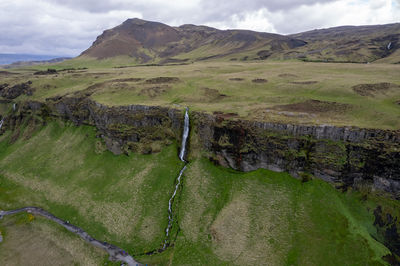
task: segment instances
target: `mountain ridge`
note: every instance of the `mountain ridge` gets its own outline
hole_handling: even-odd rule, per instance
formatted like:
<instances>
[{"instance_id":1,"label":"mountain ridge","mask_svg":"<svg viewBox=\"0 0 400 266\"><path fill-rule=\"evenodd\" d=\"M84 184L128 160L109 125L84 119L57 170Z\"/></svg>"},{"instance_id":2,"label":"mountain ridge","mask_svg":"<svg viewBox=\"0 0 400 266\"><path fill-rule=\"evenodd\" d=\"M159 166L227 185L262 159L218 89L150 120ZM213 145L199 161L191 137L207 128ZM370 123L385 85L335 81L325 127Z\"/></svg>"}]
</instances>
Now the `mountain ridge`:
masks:
<instances>
[{"instance_id":1,"label":"mountain ridge","mask_svg":"<svg viewBox=\"0 0 400 266\"><path fill-rule=\"evenodd\" d=\"M348 62L355 62L364 63L384 59L390 63L400 63L400 23L364 26L342 26L324 29L318 29L289 35L236 29L221 30L207 26L190 24L173 27L166 24L134 18L130 19L111 29L106 30L96 38L92 45L79 56L100 59L106 59L121 56L131 57L137 63L170 63L216 59L233 60L256 60L275 59L279 60L296 59L306 61Z\"/></svg>"}]
</instances>

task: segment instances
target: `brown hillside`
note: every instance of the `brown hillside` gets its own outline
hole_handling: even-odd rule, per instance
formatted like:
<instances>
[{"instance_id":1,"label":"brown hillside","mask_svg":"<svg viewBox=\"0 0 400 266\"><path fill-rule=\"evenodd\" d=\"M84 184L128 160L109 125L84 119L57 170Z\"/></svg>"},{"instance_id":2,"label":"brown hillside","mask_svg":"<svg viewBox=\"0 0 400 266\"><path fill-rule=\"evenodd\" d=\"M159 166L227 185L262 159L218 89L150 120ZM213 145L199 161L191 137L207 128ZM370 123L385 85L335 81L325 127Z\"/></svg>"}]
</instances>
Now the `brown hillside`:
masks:
<instances>
[{"instance_id":1,"label":"brown hillside","mask_svg":"<svg viewBox=\"0 0 400 266\"><path fill-rule=\"evenodd\" d=\"M268 50L275 51L302 46L306 42L277 34L263 33L245 30L220 30L205 26L185 25L178 27L171 27L162 23L146 21L139 19L129 19L113 29L104 31L96 40L91 47L82 53L82 55L103 59L123 55L127 55L132 57L143 63L151 61L167 60L178 55L188 53L206 46L217 52L210 54L206 52L198 53L197 57L190 59L201 60L222 57L236 53L257 49L261 51ZM271 54L261 53L261 57L267 57Z\"/></svg>"},{"instance_id":2,"label":"brown hillside","mask_svg":"<svg viewBox=\"0 0 400 266\"><path fill-rule=\"evenodd\" d=\"M400 62L400 23L395 24L368 26L346 26L317 30L286 36L276 34L257 32L246 30L220 30L205 26L199 26L188 24L177 27L172 27L161 23L142 20L137 18L127 20L117 27L104 31L96 40L91 47L82 53L82 55L99 59L104 59L119 56L128 56L138 63L178 63L190 61L205 60L220 58L227 60L254 60L277 59L298 59L308 61L348 62L370 62L383 59L388 62L396 63Z\"/></svg>"}]
</instances>

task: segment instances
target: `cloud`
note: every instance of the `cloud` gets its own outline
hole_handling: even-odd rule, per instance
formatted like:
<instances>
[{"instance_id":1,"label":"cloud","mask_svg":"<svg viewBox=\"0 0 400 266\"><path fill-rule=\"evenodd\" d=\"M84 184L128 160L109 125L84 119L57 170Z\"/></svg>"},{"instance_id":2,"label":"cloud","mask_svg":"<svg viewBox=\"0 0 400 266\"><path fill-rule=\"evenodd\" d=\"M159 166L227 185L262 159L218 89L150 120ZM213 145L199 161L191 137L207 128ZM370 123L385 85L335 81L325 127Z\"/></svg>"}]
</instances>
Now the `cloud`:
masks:
<instances>
[{"instance_id":1,"label":"cloud","mask_svg":"<svg viewBox=\"0 0 400 266\"><path fill-rule=\"evenodd\" d=\"M232 28L238 28L287 34L319 28L343 25L356 25L389 23L398 21L400 17L400 0L268 0L248 0L244 2L240 0L223 1L207 0L177 0L173 1L155 0L44 0L14 0L0 2L0 53L24 53L66 55L75 56L90 46L97 36L104 30L115 26L130 18L137 17L149 20L158 21L175 26L188 23L206 25L223 29Z\"/></svg>"}]
</instances>

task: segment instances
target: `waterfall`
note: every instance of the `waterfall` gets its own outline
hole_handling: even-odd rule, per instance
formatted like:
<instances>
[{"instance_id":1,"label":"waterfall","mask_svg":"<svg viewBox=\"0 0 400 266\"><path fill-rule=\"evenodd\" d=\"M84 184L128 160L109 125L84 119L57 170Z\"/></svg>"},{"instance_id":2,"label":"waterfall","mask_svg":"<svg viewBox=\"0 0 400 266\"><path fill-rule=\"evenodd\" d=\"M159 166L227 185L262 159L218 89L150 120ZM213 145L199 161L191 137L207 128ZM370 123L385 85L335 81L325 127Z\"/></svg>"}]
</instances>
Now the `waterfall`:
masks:
<instances>
[{"instance_id":1,"label":"waterfall","mask_svg":"<svg viewBox=\"0 0 400 266\"><path fill-rule=\"evenodd\" d=\"M0 122L0 129L1 129L3 125L3 120L4 120L3 118Z\"/></svg>"},{"instance_id":2,"label":"waterfall","mask_svg":"<svg viewBox=\"0 0 400 266\"><path fill-rule=\"evenodd\" d=\"M179 155L179 159L184 162L185 162L184 158L186 149L186 145L187 139L189 132L189 119L188 108L186 108L184 120L184 128L182 138L181 150Z\"/></svg>"},{"instance_id":3,"label":"waterfall","mask_svg":"<svg viewBox=\"0 0 400 266\"><path fill-rule=\"evenodd\" d=\"M181 170L180 170L176 183L174 191L170 199L169 198L168 213L168 225L166 229L166 238L163 245L163 249L167 248L169 234L173 224L173 209L172 211L173 202L178 190L181 183L181 180L183 173L186 169L186 163L187 163L184 159L185 156L187 139L189 134L189 124L190 120L188 112L188 108L186 108L184 120L184 126L182 138L182 145L181 150L179 154L179 159L183 162L185 162L185 164Z\"/></svg>"},{"instance_id":4,"label":"waterfall","mask_svg":"<svg viewBox=\"0 0 400 266\"><path fill-rule=\"evenodd\" d=\"M392 43L390 41L389 44L387 46L387 50L390 50L391 48Z\"/></svg>"},{"instance_id":5,"label":"waterfall","mask_svg":"<svg viewBox=\"0 0 400 266\"><path fill-rule=\"evenodd\" d=\"M16 109L16 103L14 103L13 106L13 111L17 110Z\"/></svg>"}]
</instances>

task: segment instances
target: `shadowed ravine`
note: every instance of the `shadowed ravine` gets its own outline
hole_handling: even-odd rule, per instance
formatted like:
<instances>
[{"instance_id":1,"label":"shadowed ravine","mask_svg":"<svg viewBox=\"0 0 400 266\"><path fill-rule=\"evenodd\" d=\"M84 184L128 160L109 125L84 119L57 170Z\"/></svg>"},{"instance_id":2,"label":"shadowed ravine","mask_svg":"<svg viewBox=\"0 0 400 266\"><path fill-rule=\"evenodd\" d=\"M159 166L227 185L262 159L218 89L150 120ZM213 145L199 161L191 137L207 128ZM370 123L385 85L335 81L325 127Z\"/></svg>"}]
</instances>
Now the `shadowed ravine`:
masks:
<instances>
[{"instance_id":1,"label":"shadowed ravine","mask_svg":"<svg viewBox=\"0 0 400 266\"><path fill-rule=\"evenodd\" d=\"M86 232L82 229L67 222L40 208L36 207L25 207L19 209L7 211L0 211L0 219L7 215L11 215L23 212L26 212L34 214L39 215L47 219L57 223L65 228L69 231L79 236L87 242L96 247L104 249L110 256L110 261L119 261L126 264L130 266L141 265L137 262L126 252L120 248L106 242L102 242L92 237Z\"/></svg>"}]
</instances>

